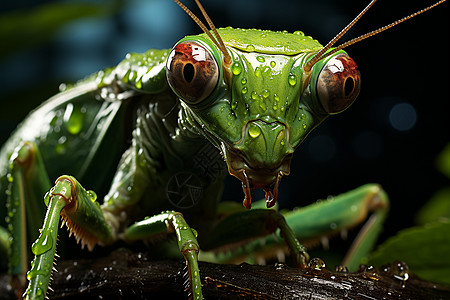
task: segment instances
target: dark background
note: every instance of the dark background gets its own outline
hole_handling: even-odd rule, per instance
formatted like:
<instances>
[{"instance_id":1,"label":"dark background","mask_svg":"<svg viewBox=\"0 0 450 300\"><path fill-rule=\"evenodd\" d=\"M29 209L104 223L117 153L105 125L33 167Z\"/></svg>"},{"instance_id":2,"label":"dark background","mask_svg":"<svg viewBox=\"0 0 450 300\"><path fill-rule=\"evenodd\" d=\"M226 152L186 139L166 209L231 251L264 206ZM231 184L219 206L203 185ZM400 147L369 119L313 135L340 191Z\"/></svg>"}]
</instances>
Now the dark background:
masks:
<instances>
[{"instance_id":1,"label":"dark background","mask_svg":"<svg viewBox=\"0 0 450 300\"><path fill-rule=\"evenodd\" d=\"M370 39L349 47L347 51L359 66L362 74L362 91L354 105L342 114L330 118L317 128L297 150L293 160L290 176L284 178L281 184L279 200L281 207L288 208L307 205L315 200L343 192L369 182L381 183L390 196L392 207L383 238L413 224L414 215L436 190L448 184L448 180L436 169L435 161L437 156L450 139L448 111L448 93L449 77L447 69L449 43L448 20L449 14L448 3ZM85 18L57 29L48 41L0 58L0 145L4 142L20 120L33 108L58 91L60 82L73 82L93 72L116 64L129 52L142 52L150 48L169 48L184 35L200 33L200 29L171 0L136 0L121 2L123 8L117 13L99 18ZM204 5L217 27L227 26L291 31L300 30L325 44L364 8L368 1L295 0L234 0L220 1L204 0ZM409 0L395 1L380 0L345 37L344 41L382 26L432 4L429 0L413 1ZM2 1L0 8L2 13L18 10L33 10L46 1L22 1ZM241 201L244 197L239 181L229 177L224 199ZM186 1L187 5L197 12L192 1Z\"/></svg>"}]
</instances>

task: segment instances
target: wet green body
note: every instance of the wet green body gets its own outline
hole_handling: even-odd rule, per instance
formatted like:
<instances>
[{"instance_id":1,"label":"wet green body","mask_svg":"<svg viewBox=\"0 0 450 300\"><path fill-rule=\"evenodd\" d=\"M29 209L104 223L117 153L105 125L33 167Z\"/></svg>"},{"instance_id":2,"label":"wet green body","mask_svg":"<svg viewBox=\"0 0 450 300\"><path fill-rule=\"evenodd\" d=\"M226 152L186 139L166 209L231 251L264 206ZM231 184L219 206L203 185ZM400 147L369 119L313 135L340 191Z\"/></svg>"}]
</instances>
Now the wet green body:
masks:
<instances>
[{"instance_id":1,"label":"wet green body","mask_svg":"<svg viewBox=\"0 0 450 300\"><path fill-rule=\"evenodd\" d=\"M180 108L180 102L170 89L165 79L165 64L169 50L150 50L143 54L132 53L116 67L94 74L53 97L30 114L2 147L0 165L1 177L5 179L9 164L8 159L15 147L24 141L34 141L39 148L50 179L54 180L61 174L72 174L86 186L101 193L106 193L121 156L132 144L131 140L136 140L136 154L140 151L146 154L151 175L149 189L159 196L151 199L151 212L174 208L166 199L165 183L176 173L195 170L204 190L211 182L211 178L222 180L226 170L218 154L192 124ZM310 117L303 113L289 114L290 98L298 105L300 88L300 78L291 93L278 87L281 81L286 84L286 76L298 55L315 52L321 47L318 42L299 33L292 33L224 28L218 31L234 55L237 63L241 69L254 68L249 72L238 72L233 65L233 90L221 90L222 96L202 112L205 117L204 124L219 136L224 135L228 142L245 144L249 142L242 138L242 127L250 120L259 119L269 123L276 120L289 125L291 133L296 136L306 123L299 121ZM203 153L214 157L210 165L199 166L195 157ZM254 131L253 135L258 134L259 126L266 126L258 123L248 129L247 135ZM203 174L206 168L213 169L216 174ZM6 191L6 181L2 180L1 190ZM264 159L269 161L272 156L270 150ZM211 201L216 202L219 195L215 195ZM250 138L250 142L261 142ZM289 146L297 147L297 143Z\"/></svg>"},{"instance_id":2,"label":"wet green body","mask_svg":"<svg viewBox=\"0 0 450 300\"><path fill-rule=\"evenodd\" d=\"M288 217L297 228L292 229L280 213L267 209L247 210L243 207L219 203L227 171L242 181L245 195L244 207L251 208L250 189L262 188L266 191L267 207L274 206L281 177L290 173L290 161L294 151L312 130L329 115L317 96L318 77L327 62L346 52L341 51L316 63L310 73L304 73L303 66L322 47L318 42L300 32L292 33L224 28L218 30L232 58L231 66L224 66L223 54L205 34L184 37L170 50L150 50L143 54L131 53L115 67L101 71L63 90L29 114L0 151L0 195L1 205L6 201L11 242L11 273L19 277L24 274L26 250L36 237L46 211L41 199L48 190L46 201L48 207L44 225L32 248L35 257L28 275L29 285L25 295L42 299L49 281L55 249L48 241L56 241L56 229L59 216L80 242L91 250L96 244L110 244L121 238L129 241L176 233L179 251L187 261L194 293L200 300L201 290L197 262L197 251L214 249L268 235L277 231L291 250L297 263L305 265L308 259L307 253L296 237L302 228L296 224L296 213ZM206 51L213 57L217 72L217 83L209 95L197 103L192 103L180 96L168 80L173 71L168 66L184 41ZM355 216L358 222L372 208L371 201L382 193L384 210L387 201L378 186L367 186L358 191L356 196L342 198L362 202L362 213ZM100 205L93 193L85 190L80 184L95 191L104 202ZM352 213L344 209L336 218L345 219ZM28 240L24 239L24 220L26 213ZM271 247L279 247L282 242L271 240ZM319 225L328 232L331 227ZM39 282L45 282L43 290Z\"/></svg>"}]
</instances>

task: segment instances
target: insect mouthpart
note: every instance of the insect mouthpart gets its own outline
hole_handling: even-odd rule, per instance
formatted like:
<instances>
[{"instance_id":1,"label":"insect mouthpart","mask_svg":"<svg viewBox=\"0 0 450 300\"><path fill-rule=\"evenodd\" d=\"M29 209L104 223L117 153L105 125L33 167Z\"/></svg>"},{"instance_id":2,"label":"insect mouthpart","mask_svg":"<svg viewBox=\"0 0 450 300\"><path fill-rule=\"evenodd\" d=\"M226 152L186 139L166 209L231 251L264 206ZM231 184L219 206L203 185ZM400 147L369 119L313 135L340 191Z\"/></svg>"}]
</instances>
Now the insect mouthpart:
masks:
<instances>
[{"instance_id":1,"label":"insect mouthpart","mask_svg":"<svg viewBox=\"0 0 450 300\"><path fill-rule=\"evenodd\" d=\"M248 209L250 209L252 200L251 191L256 188L262 188L265 192L266 206L269 208L275 205L278 197L278 190L281 179L285 175L289 175L290 171L290 165L292 157L292 153L285 156L279 165L273 168L256 168L251 166L247 161L244 154L239 151L233 150L222 143L221 146L222 154L223 152L227 164L229 173L241 181L245 197L242 204Z\"/></svg>"}]
</instances>

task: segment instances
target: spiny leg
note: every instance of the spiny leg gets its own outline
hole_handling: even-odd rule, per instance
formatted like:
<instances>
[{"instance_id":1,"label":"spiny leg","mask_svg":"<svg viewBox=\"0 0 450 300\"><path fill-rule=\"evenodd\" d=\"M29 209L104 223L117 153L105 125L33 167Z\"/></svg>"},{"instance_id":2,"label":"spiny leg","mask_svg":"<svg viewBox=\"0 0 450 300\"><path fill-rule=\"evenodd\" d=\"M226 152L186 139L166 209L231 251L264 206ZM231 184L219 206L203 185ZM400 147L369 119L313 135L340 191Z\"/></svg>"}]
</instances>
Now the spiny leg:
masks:
<instances>
[{"instance_id":1,"label":"spiny leg","mask_svg":"<svg viewBox=\"0 0 450 300\"><path fill-rule=\"evenodd\" d=\"M356 189L329 199L320 201L311 205L283 213L289 228L293 230L297 238L306 243L315 241L326 240L331 236L344 232L366 221L341 264L351 270L355 270L362 260L372 249L381 230L388 211L389 203L387 195L379 185L373 184L367 184ZM278 236L268 235L267 237L250 242L243 246L228 252L217 255L210 252L206 253L200 253L201 260L206 260L216 262L242 262L254 257L272 258L283 252L286 248L285 244Z\"/></svg>"},{"instance_id":2,"label":"spiny leg","mask_svg":"<svg viewBox=\"0 0 450 300\"><path fill-rule=\"evenodd\" d=\"M45 297L49 283L54 261L59 221L61 215L70 232L74 232L77 242L81 240L82 246L87 245L91 250L97 242L108 243L113 241L110 227L106 222L99 205L96 201L96 195L91 191L86 191L73 177L67 176L61 176L56 180L55 185L45 197L45 203L48 207L43 226L39 238L33 243L32 250L35 257L31 264L31 269L27 274L27 278L29 283L24 295L25 299L42 299Z\"/></svg>"},{"instance_id":3,"label":"spiny leg","mask_svg":"<svg viewBox=\"0 0 450 300\"><path fill-rule=\"evenodd\" d=\"M197 240L197 234L195 230L189 227L181 213L171 211L167 211L134 224L127 229L124 234L124 239L130 241L144 239L150 239L161 235L162 234L174 232L176 234L178 246L181 253L185 258L188 269L191 291L193 299L202 299L202 295L200 275L198 264L198 258L199 246Z\"/></svg>"},{"instance_id":4,"label":"spiny leg","mask_svg":"<svg viewBox=\"0 0 450 300\"><path fill-rule=\"evenodd\" d=\"M209 250L215 250L223 248L228 249L233 248L233 245L241 245L245 242L259 237L270 236L279 229L279 234L282 239L278 239L279 242L287 245L293 257L293 262L300 267L305 267L309 261L309 257L305 247L303 247L296 237L295 232L291 229L283 215L272 209L253 209L235 213L228 216L211 230L206 238L201 239L202 249ZM230 257L231 262L235 260Z\"/></svg>"},{"instance_id":5,"label":"spiny leg","mask_svg":"<svg viewBox=\"0 0 450 300\"><path fill-rule=\"evenodd\" d=\"M28 266L28 250L29 248L27 240L36 238L37 230L41 224L45 212L45 208L42 204L42 197L51 185L40 155L35 143L25 142L18 146L11 156L10 161L10 169L7 177L9 184L7 191L7 204L8 214L6 218L10 237L9 262L9 269L11 274L13 287L17 294L21 294L25 285L25 276Z\"/></svg>"},{"instance_id":6,"label":"spiny leg","mask_svg":"<svg viewBox=\"0 0 450 300\"><path fill-rule=\"evenodd\" d=\"M361 224L364 224L362 228L353 242L341 264L350 270L354 270L361 264L361 260L372 250L380 233L389 208L389 200L387 195L383 189L377 184L367 184L353 190L325 200L319 201L315 204L292 211L285 214L287 222L301 239L308 239L321 238L326 240L329 237L349 230Z\"/></svg>"}]
</instances>

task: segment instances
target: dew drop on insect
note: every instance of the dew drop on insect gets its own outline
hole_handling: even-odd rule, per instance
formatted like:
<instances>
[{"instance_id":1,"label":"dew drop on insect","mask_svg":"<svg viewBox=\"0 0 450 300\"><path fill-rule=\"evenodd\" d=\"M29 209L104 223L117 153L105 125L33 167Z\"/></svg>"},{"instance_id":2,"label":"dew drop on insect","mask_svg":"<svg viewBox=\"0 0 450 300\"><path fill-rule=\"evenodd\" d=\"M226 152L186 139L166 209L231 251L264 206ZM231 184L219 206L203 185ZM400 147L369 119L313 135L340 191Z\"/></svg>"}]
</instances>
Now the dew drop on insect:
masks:
<instances>
[{"instance_id":1,"label":"dew drop on insect","mask_svg":"<svg viewBox=\"0 0 450 300\"><path fill-rule=\"evenodd\" d=\"M129 74L130 76L131 69L128 69L122 78L122 82L127 83L128 83L129 79Z\"/></svg>"},{"instance_id":2,"label":"dew drop on insect","mask_svg":"<svg viewBox=\"0 0 450 300\"><path fill-rule=\"evenodd\" d=\"M274 94L274 100L278 102L280 99L278 95L276 94Z\"/></svg>"},{"instance_id":3,"label":"dew drop on insect","mask_svg":"<svg viewBox=\"0 0 450 300\"><path fill-rule=\"evenodd\" d=\"M260 77L261 75L261 69L258 67L256 67L255 71L255 75L256 77Z\"/></svg>"},{"instance_id":4,"label":"dew drop on insect","mask_svg":"<svg viewBox=\"0 0 450 300\"><path fill-rule=\"evenodd\" d=\"M253 45L249 44L248 46L247 44L246 51L251 52L255 51L255 47Z\"/></svg>"},{"instance_id":5,"label":"dew drop on insect","mask_svg":"<svg viewBox=\"0 0 450 300\"><path fill-rule=\"evenodd\" d=\"M253 100L257 100L258 99L258 95L254 90L251 95L251 97Z\"/></svg>"},{"instance_id":6,"label":"dew drop on insect","mask_svg":"<svg viewBox=\"0 0 450 300\"><path fill-rule=\"evenodd\" d=\"M248 92L248 88L247 87L243 87L241 91L243 93L241 94L246 94Z\"/></svg>"},{"instance_id":7,"label":"dew drop on insect","mask_svg":"<svg viewBox=\"0 0 450 300\"><path fill-rule=\"evenodd\" d=\"M63 118L68 132L73 135L79 134L82 129L84 120L84 116L86 109L82 107L76 106L71 105L73 104L68 104Z\"/></svg>"},{"instance_id":8,"label":"dew drop on insect","mask_svg":"<svg viewBox=\"0 0 450 300\"><path fill-rule=\"evenodd\" d=\"M233 101L231 106L232 110L235 110L237 107L237 101Z\"/></svg>"},{"instance_id":9,"label":"dew drop on insect","mask_svg":"<svg viewBox=\"0 0 450 300\"><path fill-rule=\"evenodd\" d=\"M273 108L274 112L275 111L277 110L277 106L276 103L275 103L272 108Z\"/></svg>"},{"instance_id":10,"label":"dew drop on insect","mask_svg":"<svg viewBox=\"0 0 450 300\"><path fill-rule=\"evenodd\" d=\"M129 81L135 82L134 81L136 80L137 76L137 72L134 70L132 71L131 72L129 77Z\"/></svg>"},{"instance_id":11,"label":"dew drop on insect","mask_svg":"<svg viewBox=\"0 0 450 300\"><path fill-rule=\"evenodd\" d=\"M304 33L301 31L295 31L294 33L295 35L299 35L304 36Z\"/></svg>"},{"instance_id":12,"label":"dew drop on insect","mask_svg":"<svg viewBox=\"0 0 450 300\"><path fill-rule=\"evenodd\" d=\"M258 61L262 63L266 62L265 61L265 58L262 56L258 56L256 57L257 61Z\"/></svg>"},{"instance_id":13,"label":"dew drop on insect","mask_svg":"<svg viewBox=\"0 0 450 300\"><path fill-rule=\"evenodd\" d=\"M260 106L261 109L263 109L263 111L266 111L266 107L265 103L261 101L259 106Z\"/></svg>"},{"instance_id":14,"label":"dew drop on insect","mask_svg":"<svg viewBox=\"0 0 450 300\"><path fill-rule=\"evenodd\" d=\"M97 194L93 191L92 190L88 190L87 193L90 198L92 202L95 202L97 198Z\"/></svg>"},{"instance_id":15,"label":"dew drop on insect","mask_svg":"<svg viewBox=\"0 0 450 300\"><path fill-rule=\"evenodd\" d=\"M270 94L269 90L265 89L264 91L263 89L262 95L264 98L268 98Z\"/></svg>"},{"instance_id":16,"label":"dew drop on insect","mask_svg":"<svg viewBox=\"0 0 450 300\"><path fill-rule=\"evenodd\" d=\"M52 248L53 244L53 241L51 236L47 233L43 233L39 236L38 240L35 241L32 246L32 250L33 254L38 255L40 255L48 251Z\"/></svg>"},{"instance_id":17,"label":"dew drop on insect","mask_svg":"<svg viewBox=\"0 0 450 300\"><path fill-rule=\"evenodd\" d=\"M138 81L137 81L135 85L137 89L141 89L142 87L142 77L140 77Z\"/></svg>"},{"instance_id":18,"label":"dew drop on insect","mask_svg":"<svg viewBox=\"0 0 450 300\"><path fill-rule=\"evenodd\" d=\"M249 129L248 132L250 136L250 137L255 138L257 138L261 133L261 129L257 126L253 124L251 124Z\"/></svg>"},{"instance_id":19,"label":"dew drop on insect","mask_svg":"<svg viewBox=\"0 0 450 300\"><path fill-rule=\"evenodd\" d=\"M291 74L288 79L288 81L291 86L295 86L297 82L297 79L295 74Z\"/></svg>"},{"instance_id":20,"label":"dew drop on insect","mask_svg":"<svg viewBox=\"0 0 450 300\"><path fill-rule=\"evenodd\" d=\"M241 84L244 85L248 82L247 81L246 78L242 78L241 80Z\"/></svg>"},{"instance_id":21,"label":"dew drop on insect","mask_svg":"<svg viewBox=\"0 0 450 300\"><path fill-rule=\"evenodd\" d=\"M237 76L238 75L241 73L242 69L241 65L237 62L235 62L231 67L232 73Z\"/></svg>"}]
</instances>

